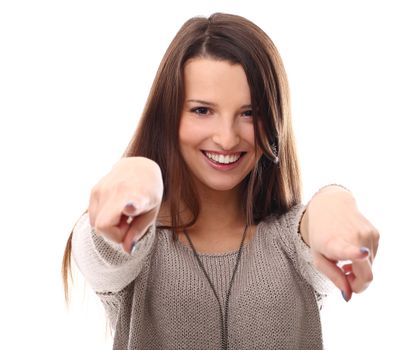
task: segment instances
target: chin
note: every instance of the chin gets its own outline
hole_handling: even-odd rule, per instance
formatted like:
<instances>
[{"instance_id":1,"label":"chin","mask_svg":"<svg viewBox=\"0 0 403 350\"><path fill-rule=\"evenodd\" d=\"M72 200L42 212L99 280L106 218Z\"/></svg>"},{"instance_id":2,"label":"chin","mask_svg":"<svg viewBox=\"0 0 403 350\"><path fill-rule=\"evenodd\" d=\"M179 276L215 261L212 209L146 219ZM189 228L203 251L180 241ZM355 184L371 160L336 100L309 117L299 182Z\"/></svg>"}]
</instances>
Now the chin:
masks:
<instances>
[{"instance_id":1,"label":"chin","mask_svg":"<svg viewBox=\"0 0 403 350\"><path fill-rule=\"evenodd\" d=\"M205 188L209 189L210 190L224 192L228 191L232 191L238 188L242 181L242 178L238 181L227 181L210 181L202 180L198 179L199 184Z\"/></svg>"},{"instance_id":2,"label":"chin","mask_svg":"<svg viewBox=\"0 0 403 350\"><path fill-rule=\"evenodd\" d=\"M214 185L206 186L210 189L216 191L225 192L230 191L235 189L240 184L233 185L235 186L230 186L227 184L223 184L221 185Z\"/></svg>"}]
</instances>

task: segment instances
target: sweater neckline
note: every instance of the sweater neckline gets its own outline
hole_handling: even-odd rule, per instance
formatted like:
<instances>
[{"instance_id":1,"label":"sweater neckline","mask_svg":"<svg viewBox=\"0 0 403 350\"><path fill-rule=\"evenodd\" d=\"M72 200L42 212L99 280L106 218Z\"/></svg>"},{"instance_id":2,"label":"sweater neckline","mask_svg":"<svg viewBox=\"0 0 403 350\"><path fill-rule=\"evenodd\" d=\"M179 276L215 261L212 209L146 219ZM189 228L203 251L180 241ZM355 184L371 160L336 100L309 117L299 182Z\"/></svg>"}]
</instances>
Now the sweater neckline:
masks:
<instances>
[{"instance_id":1,"label":"sweater neckline","mask_svg":"<svg viewBox=\"0 0 403 350\"><path fill-rule=\"evenodd\" d=\"M229 251L220 253L207 253L209 252L201 253L197 252L198 256L202 257L219 258L223 257L236 256L238 252L239 249ZM256 240L261 228L263 221L260 221L256 226L256 230L254 235L253 235L252 239L245 243L243 248L244 250L248 249L250 245L254 243L255 239ZM176 244L181 249L185 250L190 253L193 254L191 247L183 243L178 239L173 243ZM173 239L171 230L169 230L169 234L171 239Z\"/></svg>"}]
</instances>

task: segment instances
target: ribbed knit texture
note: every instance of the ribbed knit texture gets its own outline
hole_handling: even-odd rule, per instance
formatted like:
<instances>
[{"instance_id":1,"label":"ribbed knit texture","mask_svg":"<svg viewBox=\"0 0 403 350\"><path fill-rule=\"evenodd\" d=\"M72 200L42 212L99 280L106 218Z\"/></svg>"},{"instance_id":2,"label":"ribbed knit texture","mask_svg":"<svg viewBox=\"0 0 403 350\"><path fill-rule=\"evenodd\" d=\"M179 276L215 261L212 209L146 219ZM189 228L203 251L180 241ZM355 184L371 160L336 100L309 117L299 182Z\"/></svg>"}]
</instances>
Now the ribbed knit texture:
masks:
<instances>
[{"instance_id":1,"label":"ribbed knit texture","mask_svg":"<svg viewBox=\"0 0 403 350\"><path fill-rule=\"evenodd\" d=\"M114 350L133 349L149 350L172 349L220 349L221 341L219 307L212 291L190 248L179 241L173 241L171 231L155 229L154 225L140 242L133 256L126 254L119 245L106 240L91 229L87 213L76 224L73 235L73 253L76 263L103 303L114 329ZM258 224L255 236L245 244L230 296L228 321L229 349L271 349L275 350L296 349L313 350L322 349L322 337L318 301L332 289L332 283L312 266L310 251L297 233L298 222L303 210L303 205L298 205L282 216L271 216ZM223 308L231 276L236 260L237 251L221 254L199 254L202 262L216 289Z\"/></svg>"}]
</instances>

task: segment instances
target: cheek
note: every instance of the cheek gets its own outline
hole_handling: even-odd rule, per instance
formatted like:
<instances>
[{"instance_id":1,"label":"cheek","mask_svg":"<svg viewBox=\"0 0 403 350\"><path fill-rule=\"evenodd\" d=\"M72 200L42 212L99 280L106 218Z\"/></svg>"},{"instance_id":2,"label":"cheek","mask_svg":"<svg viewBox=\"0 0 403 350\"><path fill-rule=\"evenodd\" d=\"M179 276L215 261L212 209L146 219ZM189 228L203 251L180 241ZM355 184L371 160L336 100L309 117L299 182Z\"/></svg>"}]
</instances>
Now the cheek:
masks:
<instances>
[{"instance_id":1,"label":"cheek","mask_svg":"<svg viewBox=\"0 0 403 350\"><path fill-rule=\"evenodd\" d=\"M188 118L184 118L181 122L179 128L179 141L181 147L188 146L196 145L203 141L208 136L208 132L205 127L187 119Z\"/></svg>"},{"instance_id":2,"label":"cheek","mask_svg":"<svg viewBox=\"0 0 403 350\"><path fill-rule=\"evenodd\" d=\"M194 131L192 127L186 123L184 122L182 122L179 129L179 142L181 147L182 147L187 144L191 143L192 139L191 135L195 134L194 133Z\"/></svg>"},{"instance_id":3,"label":"cheek","mask_svg":"<svg viewBox=\"0 0 403 350\"><path fill-rule=\"evenodd\" d=\"M179 126L179 141L181 145L184 141L185 142L188 137L189 132L188 130L189 128L188 123L185 122L182 117L182 119Z\"/></svg>"},{"instance_id":4,"label":"cheek","mask_svg":"<svg viewBox=\"0 0 403 350\"><path fill-rule=\"evenodd\" d=\"M191 123L183 122L180 124L179 133L179 144L182 155L186 157L187 149L188 151L192 148L196 147L198 142L198 137L197 139L196 135L199 135L197 129Z\"/></svg>"},{"instance_id":5,"label":"cheek","mask_svg":"<svg viewBox=\"0 0 403 350\"><path fill-rule=\"evenodd\" d=\"M254 147L255 137L254 130L253 126L250 126L246 128L245 127L242 133L242 139L246 141L251 147Z\"/></svg>"},{"instance_id":6,"label":"cheek","mask_svg":"<svg viewBox=\"0 0 403 350\"><path fill-rule=\"evenodd\" d=\"M242 136L243 140L248 144L250 150L252 150L256 153L254 159L256 160L251 160L253 163L258 161L263 154L263 152L259 147L255 148L255 134L253 126L248 127L250 128L245 128L245 129Z\"/></svg>"}]
</instances>

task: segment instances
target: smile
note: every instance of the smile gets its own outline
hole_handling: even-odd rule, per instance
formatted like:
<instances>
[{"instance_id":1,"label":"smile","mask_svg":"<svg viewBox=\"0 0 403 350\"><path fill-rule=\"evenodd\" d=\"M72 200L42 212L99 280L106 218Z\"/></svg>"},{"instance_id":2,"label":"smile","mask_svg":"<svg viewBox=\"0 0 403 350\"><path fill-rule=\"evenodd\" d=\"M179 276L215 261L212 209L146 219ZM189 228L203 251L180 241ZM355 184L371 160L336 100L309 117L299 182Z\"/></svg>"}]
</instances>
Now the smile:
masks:
<instances>
[{"instance_id":1,"label":"smile","mask_svg":"<svg viewBox=\"0 0 403 350\"><path fill-rule=\"evenodd\" d=\"M225 154L227 155L222 154L205 151L202 151L203 153L207 158L215 163L220 164L226 164L224 165L236 163L245 153L241 152L230 154Z\"/></svg>"}]
</instances>

